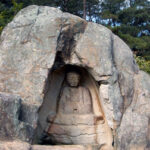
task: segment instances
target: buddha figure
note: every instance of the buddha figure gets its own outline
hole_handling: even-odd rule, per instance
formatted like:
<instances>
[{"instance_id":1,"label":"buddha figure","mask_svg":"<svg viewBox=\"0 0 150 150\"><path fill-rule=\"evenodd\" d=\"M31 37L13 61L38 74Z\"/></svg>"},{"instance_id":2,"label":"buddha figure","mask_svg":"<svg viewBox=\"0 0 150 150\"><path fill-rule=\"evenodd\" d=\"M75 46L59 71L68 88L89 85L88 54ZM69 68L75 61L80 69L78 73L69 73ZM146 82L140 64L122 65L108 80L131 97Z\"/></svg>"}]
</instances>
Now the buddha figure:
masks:
<instances>
[{"instance_id":1,"label":"buddha figure","mask_svg":"<svg viewBox=\"0 0 150 150\"><path fill-rule=\"evenodd\" d=\"M88 89L79 85L80 79L80 75L78 73L74 72L68 72L67 75L66 79L68 84L68 86L63 89L59 104L59 113L66 114L88 114L92 113L92 104L91 97L90 93Z\"/></svg>"},{"instance_id":2,"label":"buddha figure","mask_svg":"<svg viewBox=\"0 0 150 150\"><path fill-rule=\"evenodd\" d=\"M103 116L97 117L94 115L93 110L92 98L89 89L80 85L80 74L77 72L71 71L73 72L68 72L66 75L66 79L67 85L63 87L62 91L61 91L59 100L57 106L57 110L56 114L57 115L49 114L48 118L48 122L50 123L49 129L48 127L47 132L51 140L52 141L58 144L97 144L97 135L96 130L98 130L96 126L96 120L99 119L103 121Z\"/></svg>"},{"instance_id":3,"label":"buddha figure","mask_svg":"<svg viewBox=\"0 0 150 150\"><path fill-rule=\"evenodd\" d=\"M99 103L99 98L96 96L94 88L89 85L83 84L84 82L82 81L80 73L77 71L68 71L65 76L65 82L64 82L61 90L56 104L54 108L56 108L55 111L50 111L47 117L47 120L48 124L45 130L46 136L46 140L53 144L57 144L78 145L97 145L104 148L100 149L111 150L112 146L112 139L111 132L106 122L100 106Z\"/></svg>"}]
</instances>

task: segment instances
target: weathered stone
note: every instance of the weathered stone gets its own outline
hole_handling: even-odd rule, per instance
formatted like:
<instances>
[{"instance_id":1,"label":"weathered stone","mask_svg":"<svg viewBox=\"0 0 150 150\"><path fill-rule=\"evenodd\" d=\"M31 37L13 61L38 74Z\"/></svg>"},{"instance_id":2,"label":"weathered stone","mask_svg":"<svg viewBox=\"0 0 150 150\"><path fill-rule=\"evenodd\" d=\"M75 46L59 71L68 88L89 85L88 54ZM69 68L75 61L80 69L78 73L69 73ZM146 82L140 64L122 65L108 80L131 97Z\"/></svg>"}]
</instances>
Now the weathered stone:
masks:
<instances>
[{"instance_id":1,"label":"weathered stone","mask_svg":"<svg viewBox=\"0 0 150 150\"><path fill-rule=\"evenodd\" d=\"M19 118L20 121L27 123L33 127L34 128L38 127L37 126L37 116L38 118L37 113L39 106L38 105L29 103L23 103L25 102L21 103L20 113Z\"/></svg>"},{"instance_id":2,"label":"weathered stone","mask_svg":"<svg viewBox=\"0 0 150 150\"><path fill-rule=\"evenodd\" d=\"M133 57L133 55L129 47L117 36L113 36L113 42L114 40L113 49L114 63L116 66L117 70L119 74L119 80L118 78L119 84L119 85L122 97L124 98L124 108L126 111L126 109L131 103L133 98L134 88L134 74L138 73L138 66L137 66Z\"/></svg>"},{"instance_id":3,"label":"weathered stone","mask_svg":"<svg viewBox=\"0 0 150 150\"><path fill-rule=\"evenodd\" d=\"M0 93L0 140L10 140L16 137L18 132L17 129L18 131L19 119L18 121L19 115L19 111L21 103L21 101L19 97L4 93Z\"/></svg>"},{"instance_id":4,"label":"weathered stone","mask_svg":"<svg viewBox=\"0 0 150 150\"><path fill-rule=\"evenodd\" d=\"M82 72L82 86L90 91L94 113L95 116L103 116L105 125L104 132L110 135L105 136L99 132L100 136L96 139L103 142L107 141L112 144L119 150L150 149L150 99L150 77L139 70L136 64L131 51L127 45L107 28L97 24L88 22L76 16L62 12L58 9L44 6L30 6L20 11L10 23L6 26L1 35L0 44L0 92L4 92L0 100L0 139L19 138L24 141L32 141L36 143L38 138L43 136L44 130L49 125L48 120L52 120L56 114L58 106L58 101L62 88L65 83L65 70L68 65L79 67ZM74 115L73 117L76 121L66 116L66 126L81 124L93 125L95 120L90 116L86 115L83 117L82 115L78 116ZM76 133L77 135L81 129L83 133L94 134L94 127L83 130L82 126ZM56 118L55 123L63 124L63 114L59 114L61 119ZM100 149L112 149L112 146L103 145L99 145ZM102 131L99 123L96 131ZM31 148L42 148L38 145ZM70 129L72 130L74 135L76 129ZM10 97L5 93L11 93ZM81 143L87 143L84 139ZM53 116L49 119L47 120L48 116ZM34 132L39 134L33 136ZM76 139L80 142L82 138ZM18 95L17 99L14 95ZM112 134L114 140L112 142ZM64 148L55 146L57 148Z\"/></svg>"},{"instance_id":5,"label":"weathered stone","mask_svg":"<svg viewBox=\"0 0 150 150\"><path fill-rule=\"evenodd\" d=\"M118 137L117 142L118 140L118 145L117 149L120 150L120 149L124 150L131 149L137 149L138 146L139 148L139 149L143 150L147 148L148 150L150 147L150 127L149 129L150 123L150 84L149 75L141 71L140 71L138 75L135 76L134 95L133 101L124 114L122 120L120 127L118 129Z\"/></svg>"},{"instance_id":6,"label":"weathered stone","mask_svg":"<svg viewBox=\"0 0 150 150\"><path fill-rule=\"evenodd\" d=\"M10 141L8 142L4 141L2 142L1 140L0 145L0 150L30 150L30 144L24 142L18 141Z\"/></svg>"},{"instance_id":7,"label":"weathered stone","mask_svg":"<svg viewBox=\"0 0 150 150\"><path fill-rule=\"evenodd\" d=\"M37 115L37 106L35 110L33 106L33 105L29 104L31 105L27 108L22 102L22 101L19 96L15 96L10 94L4 93L0 93L0 133L0 139L3 140L10 140L20 138L26 141L31 141L32 137L33 139L34 129L38 126L36 125L37 121L35 116Z\"/></svg>"},{"instance_id":8,"label":"weathered stone","mask_svg":"<svg viewBox=\"0 0 150 150\"><path fill-rule=\"evenodd\" d=\"M31 149L32 150L44 150L42 149L47 150L89 150L84 148L86 147L82 146L77 146L79 145L73 146L72 145L66 146L47 146L33 145Z\"/></svg>"},{"instance_id":9,"label":"weathered stone","mask_svg":"<svg viewBox=\"0 0 150 150\"><path fill-rule=\"evenodd\" d=\"M106 27L96 24L92 23L88 23L88 25L87 25L83 35L81 36L80 40L76 43L76 47L71 60L71 63L74 64L80 65L87 66L90 68L91 68L91 73L95 78L96 80L100 80L101 78L101 76L110 76L113 74L112 69L113 65L112 60L112 42L111 38L112 34L110 30L109 31ZM76 57L80 59L79 60L75 59ZM87 52L88 50L88 54Z\"/></svg>"},{"instance_id":10,"label":"weathered stone","mask_svg":"<svg viewBox=\"0 0 150 150\"><path fill-rule=\"evenodd\" d=\"M30 6L26 8L19 12L12 22L8 24L1 36L1 49L0 47L1 65L4 66L0 68L1 74L1 83L8 86L4 87L6 88L1 88L1 91L16 93L20 95L27 100L36 102L42 101L42 93L44 85L43 83L47 77L48 72L48 68L51 68L54 62L57 44L57 39L59 35L61 28L62 12L58 9L46 7ZM5 53L3 53L3 49L5 49ZM13 42L12 42L12 34L13 36ZM46 31L49 30L49 32Z\"/></svg>"}]
</instances>

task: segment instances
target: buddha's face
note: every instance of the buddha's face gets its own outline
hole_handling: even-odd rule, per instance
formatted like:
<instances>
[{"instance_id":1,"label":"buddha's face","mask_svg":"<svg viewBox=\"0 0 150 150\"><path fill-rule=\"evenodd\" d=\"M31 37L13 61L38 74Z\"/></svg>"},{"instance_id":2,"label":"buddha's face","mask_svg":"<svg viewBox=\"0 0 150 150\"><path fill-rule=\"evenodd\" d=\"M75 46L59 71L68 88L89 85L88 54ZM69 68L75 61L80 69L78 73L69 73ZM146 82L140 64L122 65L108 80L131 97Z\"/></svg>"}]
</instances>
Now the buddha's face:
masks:
<instances>
[{"instance_id":1,"label":"buddha's face","mask_svg":"<svg viewBox=\"0 0 150 150\"><path fill-rule=\"evenodd\" d=\"M69 72L68 74L67 72L67 77L66 77L68 84L72 87L77 87L79 85L80 79L80 75L78 73L74 72Z\"/></svg>"}]
</instances>

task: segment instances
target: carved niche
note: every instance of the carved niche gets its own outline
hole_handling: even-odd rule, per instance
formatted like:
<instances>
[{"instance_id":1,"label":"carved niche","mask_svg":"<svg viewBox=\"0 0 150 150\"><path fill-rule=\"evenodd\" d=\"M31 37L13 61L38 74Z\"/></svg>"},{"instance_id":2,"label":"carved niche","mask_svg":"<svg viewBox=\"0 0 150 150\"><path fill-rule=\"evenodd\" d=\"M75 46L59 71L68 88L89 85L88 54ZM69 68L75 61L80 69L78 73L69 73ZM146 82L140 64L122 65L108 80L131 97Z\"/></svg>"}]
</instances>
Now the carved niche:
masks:
<instances>
[{"instance_id":1,"label":"carved niche","mask_svg":"<svg viewBox=\"0 0 150 150\"><path fill-rule=\"evenodd\" d=\"M54 144L87 145L97 145L107 147L107 149L111 150L113 141L112 136L111 130L108 126L99 97L97 84L89 73L83 68L75 66L67 65L66 66L52 72L49 76L45 90L45 98L41 107L39 111L39 121L36 133L36 142L40 143L38 142L49 144Z\"/></svg>"}]
</instances>

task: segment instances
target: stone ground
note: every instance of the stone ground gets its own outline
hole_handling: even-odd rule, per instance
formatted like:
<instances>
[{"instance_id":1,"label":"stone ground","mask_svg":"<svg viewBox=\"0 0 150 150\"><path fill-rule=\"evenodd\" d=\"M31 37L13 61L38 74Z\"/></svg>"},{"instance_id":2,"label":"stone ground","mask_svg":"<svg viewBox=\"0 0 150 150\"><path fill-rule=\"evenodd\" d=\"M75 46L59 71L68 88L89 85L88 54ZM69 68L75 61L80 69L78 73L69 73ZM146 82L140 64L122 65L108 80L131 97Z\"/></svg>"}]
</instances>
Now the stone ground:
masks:
<instances>
[{"instance_id":1,"label":"stone ground","mask_svg":"<svg viewBox=\"0 0 150 150\"><path fill-rule=\"evenodd\" d=\"M67 145L53 146L37 145L31 145L27 143L20 141L1 141L0 144L0 150L99 150L95 147L97 146L89 146L73 145Z\"/></svg>"}]
</instances>

